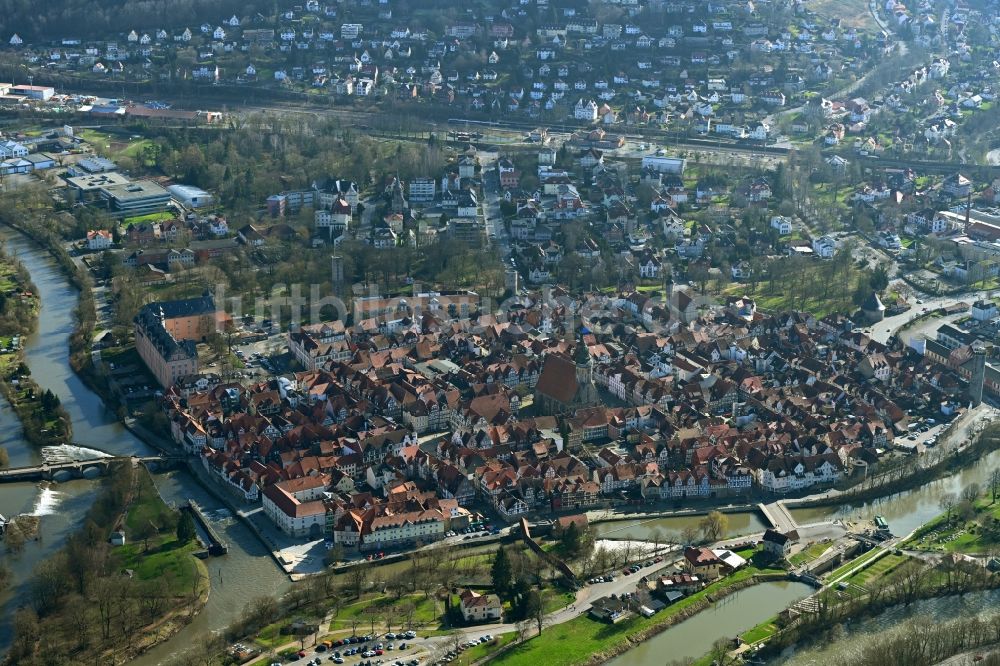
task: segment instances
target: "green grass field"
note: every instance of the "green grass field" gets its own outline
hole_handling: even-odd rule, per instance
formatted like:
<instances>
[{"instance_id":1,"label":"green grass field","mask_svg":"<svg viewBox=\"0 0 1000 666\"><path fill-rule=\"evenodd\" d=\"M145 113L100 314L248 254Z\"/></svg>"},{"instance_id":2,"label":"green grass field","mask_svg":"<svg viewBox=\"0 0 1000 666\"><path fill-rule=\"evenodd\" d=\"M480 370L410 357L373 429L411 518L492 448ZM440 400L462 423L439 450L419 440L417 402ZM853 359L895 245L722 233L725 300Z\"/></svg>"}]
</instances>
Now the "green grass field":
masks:
<instances>
[{"instance_id":1,"label":"green grass field","mask_svg":"<svg viewBox=\"0 0 1000 666\"><path fill-rule=\"evenodd\" d=\"M908 547L923 550L972 554L983 553L996 546L1000 537L995 526L1000 520L1000 502L993 504L988 497L982 497L974 503L974 516L969 520L963 520L953 514L951 524L946 526L946 516L943 514L921 528L908 543ZM993 522L992 526L987 523L987 530L979 523L990 517Z\"/></svg>"},{"instance_id":2,"label":"green grass field","mask_svg":"<svg viewBox=\"0 0 1000 666\"><path fill-rule=\"evenodd\" d=\"M825 580L835 580L842 576L852 569L868 562L883 552L880 548L873 548L873 549L852 560L845 563L825 576Z\"/></svg>"},{"instance_id":3,"label":"green grass field","mask_svg":"<svg viewBox=\"0 0 1000 666\"><path fill-rule=\"evenodd\" d=\"M412 621L415 626L440 626L444 606L432 596L425 598L423 594L402 595L399 599L389 595L370 596L354 603L343 606L329 625L329 631L334 632L352 628L352 620L359 620L358 630L370 631L372 614L374 614L376 628L386 625L386 619L392 618L392 628L397 628L408 618L403 608L413 605Z\"/></svg>"},{"instance_id":4,"label":"green grass field","mask_svg":"<svg viewBox=\"0 0 1000 666\"><path fill-rule=\"evenodd\" d=\"M793 555L789 558L789 562L793 565L800 565L815 560L821 555L830 547L830 543L826 542L817 542L812 544L803 550Z\"/></svg>"},{"instance_id":5,"label":"green grass field","mask_svg":"<svg viewBox=\"0 0 1000 666\"><path fill-rule=\"evenodd\" d=\"M77 130L76 135L91 144L95 152L112 160L119 160L123 157L128 157L143 162L147 167L143 153L147 145L151 144L152 140L141 138L135 138L131 135L127 137L118 133L110 133L102 132L92 129Z\"/></svg>"},{"instance_id":6,"label":"green grass field","mask_svg":"<svg viewBox=\"0 0 1000 666\"><path fill-rule=\"evenodd\" d=\"M450 663L456 666L469 666L497 651L517 638L515 633L506 633L495 637L493 641L487 643L483 643L472 648L467 649Z\"/></svg>"},{"instance_id":7,"label":"green grass field","mask_svg":"<svg viewBox=\"0 0 1000 666\"><path fill-rule=\"evenodd\" d=\"M741 638L745 643L752 644L765 640L775 634L779 629L776 623L777 618L773 617L743 633Z\"/></svg>"},{"instance_id":8,"label":"green grass field","mask_svg":"<svg viewBox=\"0 0 1000 666\"><path fill-rule=\"evenodd\" d=\"M497 657L490 663L518 666L568 666L586 661L594 654L604 652L621 643L629 637L665 621L710 595L735 584L749 579L763 570L750 566L683 599L650 618L635 616L616 625L609 625L584 616L545 629L542 634ZM779 570L765 570L770 572Z\"/></svg>"},{"instance_id":9,"label":"green grass field","mask_svg":"<svg viewBox=\"0 0 1000 666\"><path fill-rule=\"evenodd\" d=\"M859 586L866 587L868 583L878 578L888 575L903 563L909 559L907 556L890 553L873 562L868 566L846 579L848 583L854 584Z\"/></svg>"},{"instance_id":10,"label":"green grass field","mask_svg":"<svg viewBox=\"0 0 1000 666\"><path fill-rule=\"evenodd\" d=\"M142 467L138 472L138 494L126 513L124 525L128 543L111 551L119 569L131 569L139 580L164 579L172 595L179 596L190 594L197 586L199 577L203 575L200 563L192 554L201 548L196 540L182 545L175 535L176 512L167 507L157 493L148 472ZM139 534L141 524L151 524L159 530L148 541L148 551L143 542L134 536Z\"/></svg>"},{"instance_id":11,"label":"green grass field","mask_svg":"<svg viewBox=\"0 0 1000 666\"><path fill-rule=\"evenodd\" d=\"M127 228L136 224L145 223L161 222L174 219L174 214L167 212L158 212L156 213L150 213L145 215L126 218L122 220L122 226Z\"/></svg>"}]
</instances>

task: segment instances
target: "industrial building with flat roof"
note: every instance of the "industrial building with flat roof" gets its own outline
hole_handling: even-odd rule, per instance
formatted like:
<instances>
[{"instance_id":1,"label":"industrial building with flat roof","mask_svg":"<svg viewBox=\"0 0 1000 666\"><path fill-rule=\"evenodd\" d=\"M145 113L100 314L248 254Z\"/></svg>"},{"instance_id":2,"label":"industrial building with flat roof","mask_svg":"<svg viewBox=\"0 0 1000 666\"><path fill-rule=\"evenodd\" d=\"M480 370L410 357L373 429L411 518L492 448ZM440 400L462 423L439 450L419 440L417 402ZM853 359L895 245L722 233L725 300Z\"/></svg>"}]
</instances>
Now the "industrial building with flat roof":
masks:
<instances>
[{"instance_id":1,"label":"industrial building with flat roof","mask_svg":"<svg viewBox=\"0 0 1000 666\"><path fill-rule=\"evenodd\" d=\"M171 204L171 196L167 190L154 182L145 180L141 180L128 183L109 185L101 189L101 196L107 201L109 212L118 217L127 217L140 216L167 210Z\"/></svg>"},{"instance_id":2,"label":"industrial building with flat roof","mask_svg":"<svg viewBox=\"0 0 1000 666\"><path fill-rule=\"evenodd\" d=\"M77 201L89 202L103 199L101 192L105 187L127 184L131 181L126 177L116 172L103 172L66 178L67 185Z\"/></svg>"}]
</instances>

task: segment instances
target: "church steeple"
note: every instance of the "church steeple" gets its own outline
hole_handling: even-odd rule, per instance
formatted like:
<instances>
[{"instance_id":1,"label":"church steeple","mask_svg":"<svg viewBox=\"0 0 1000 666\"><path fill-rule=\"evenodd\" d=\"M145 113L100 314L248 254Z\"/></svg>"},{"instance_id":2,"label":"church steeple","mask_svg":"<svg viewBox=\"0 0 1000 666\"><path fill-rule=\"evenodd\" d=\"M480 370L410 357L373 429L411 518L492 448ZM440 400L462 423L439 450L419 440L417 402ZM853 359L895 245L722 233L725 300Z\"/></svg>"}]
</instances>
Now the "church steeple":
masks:
<instances>
[{"instance_id":1,"label":"church steeple","mask_svg":"<svg viewBox=\"0 0 1000 666\"><path fill-rule=\"evenodd\" d=\"M588 366L591 364L591 360L589 352L583 338L585 329L582 325L577 332L575 349L574 350L574 360L577 366Z\"/></svg>"},{"instance_id":2,"label":"church steeple","mask_svg":"<svg viewBox=\"0 0 1000 666\"><path fill-rule=\"evenodd\" d=\"M575 375L577 390L573 402L575 406L588 406L597 404L598 400L597 391L593 379L593 369L589 350L583 338L589 331L582 326L577 332L576 347L574 351Z\"/></svg>"}]
</instances>

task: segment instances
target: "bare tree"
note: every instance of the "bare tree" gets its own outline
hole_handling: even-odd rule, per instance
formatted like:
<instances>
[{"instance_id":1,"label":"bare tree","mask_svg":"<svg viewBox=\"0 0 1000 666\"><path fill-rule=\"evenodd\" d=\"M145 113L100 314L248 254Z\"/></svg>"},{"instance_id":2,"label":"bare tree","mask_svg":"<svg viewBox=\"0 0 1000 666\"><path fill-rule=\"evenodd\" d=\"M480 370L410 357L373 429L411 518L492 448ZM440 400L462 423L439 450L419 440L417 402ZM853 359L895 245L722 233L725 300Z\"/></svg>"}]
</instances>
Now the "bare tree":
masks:
<instances>
[{"instance_id":1,"label":"bare tree","mask_svg":"<svg viewBox=\"0 0 1000 666\"><path fill-rule=\"evenodd\" d=\"M981 493L981 488L979 484L975 482L972 482L964 487L962 493L962 499L973 505L980 495Z\"/></svg>"},{"instance_id":2,"label":"bare tree","mask_svg":"<svg viewBox=\"0 0 1000 666\"><path fill-rule=\"evenodd\" d=\"M359 598L368 581L369 575L369 569L367 564L360 562L348 568L348 583L354 597Z\"/></svg>"},{"instance_id":3,"label":"bare tree","mask_svg":"<svg viewBox=\"0 0 1000 666\"><path fill-rule=\"evenodd\" d=\"M106 578L102 577L95 580L91 587L91 593L92 599L98 611L102 638L105 640L109 639L111 634L111 626L114 619L114 600L117 593L117 586L111 578Z\"/></svg>"},{"instance_id":4,"label":"bare tree","mask_svg":"<svg viewBox=\"0 0 1000 666\"><path fill-rule=\"evenodd\" d=\"M710 653L712 663L718 666L726 666L735 663L735 659L730 655L731 647L731 641L723 636L714 641Z\"/></svg>"},{"instance_id":5,"label":"bare tree","mask_svg":"<svg viewBox=\"0 0 1000 666\"><path fill-rule=\"evenodd\" d=\"M526 638L531 626L531 619L524 619L515 623L515 627L518 642L523 642Z\"/></svg>"},{"instance_id":6,"label":"bare tree","mask_svg":"<svg viewBox=\"0 0 1000 666\"><path fill-rule=\"evenodd\" d=\"M403 619L403 621L407 629L412 629L413 625L413 622L416 610L416 605L412 603L404 603L398 607L399 614Z\"/></svg>"},{"instance_id":7,"label":"bare tree","mask_svg":"<svg viewBox=\"0 0 1000 666\"><path fill-rule=\"evenodd\" d=\"M158 535L158 529L151 521L140 521L136 527L135 532L130 536L136 540L142 541L144 553L149 551L149 541Z\"/></svg>"},{"instance_id":8,"label":"bare tree","mask_svg":"<svg viewBox=\"0 0 1000 666\"><path fill-rule=\"evenodd\" d=\"M370 633L374 634L376 622L382 617L382 609L373 604L364 609L364 615L366 615L370 623Z\"/></svg>"},{"instance_id":9,"label":"bare tree","mask_svg":"<svg viewBox=\"0 0 1000 666\"><path fill-rule=\"evenodd\" d=\"M654 552L658 551L663 538L662 531L658 528L654 528L649 536L649 541L652 541L653 547Z\"/></svg>"},{"instance_id":10,"label":"bare tree","mask_svg":"<svg viewBox=\"0 0 1000 666\"><path fill-rule=\"evenodd\" d=\"M915 561L909 561L900 567L897 572L893 577L896 582L896 586L900 594L902 602L908 606L914 601L918 599L927 581L927 572L926 568L922 563Z\"/></svg>"},{"instance_id":11,"label":"bare tree","mask_svg":"<svg viewBox=\"0 0 1000 666\"><path fill-rule=\"evenodd\" d=\"M547 623L547 618L541 596L538 592L532 591L528 593L528 597L525 603L525 607L526 617L534 622L539 636L542 632L544 627Z\"/></svg>"},{"instance_id":12,"label":"bare tree","mask_svg":"<svg viewBox=\"0 0 1000 666\"><path fill-rule=\"evenodd\" d=\"M952 514L956 504L956 498L954 494L950 493L944 493L939 500L939 506L946 514L946 524L950 525L952 517Z\"/></svg>"},{"instance_id":13,"label":"bare tree","mask_svg":"<svg viewBox=\"0 0 1000 666\"><path fill-rule=\"evenodd\" d=\"M697 542L700 531L696 525L687 525L681 530L680 536L683 545L692 545Z\"/></svg>"},{"instance_id":14,"label":"bare tree","mask_svg":"<svg viewBox=\"0 0 1000 666\"><path fill-rule=\"evenodd\" d=\"M991 473L989 484L991 495L991 502L995 504L999 495L1000 497L1000 468L996 468Z\"/></svg>"}]
</instances>

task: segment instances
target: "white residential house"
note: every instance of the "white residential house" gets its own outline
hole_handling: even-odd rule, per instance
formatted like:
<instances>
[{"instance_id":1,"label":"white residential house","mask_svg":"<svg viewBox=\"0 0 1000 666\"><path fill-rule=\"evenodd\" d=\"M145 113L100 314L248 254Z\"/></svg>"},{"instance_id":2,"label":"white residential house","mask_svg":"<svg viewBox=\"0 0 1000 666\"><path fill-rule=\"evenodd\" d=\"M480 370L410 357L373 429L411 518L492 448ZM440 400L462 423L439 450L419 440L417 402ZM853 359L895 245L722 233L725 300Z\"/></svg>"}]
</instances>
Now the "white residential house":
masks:
<instances>
[{"instance_id":1,"label":"white residential house","mask_svg":"<svg viewBox=\"0 0 1000 666\"><path fill-rule=\"evenodd\" d=\"M791 234L793 230L793 224L790 218L783 216L773 216L771 219L770 224L772 228L778 231L779 235L783 236Z\"/></svg>"},{"instance_id":2,"label":"white residential house","mask_svg":"<svg viewBox=\"0 0 1000 666\"><path fill-rule=\"evenodd\" d=\"M900 238L897 233L885 232L880 235L878 241L880 246L886 249L893 250L898 250L902 249L902 243Z\"/></svg>"},{"instance_id":3,"label":"white residential house","mask_svg":"<svg viewBox=\"0 0 1000 666\"><path fill-rule=\"evenodd\" d=\"M745 280L750 278L752 274L752 269L749 263L745 261L732 265L731 269L732 280Z\"/></svg>"},{"instance_id":4,"label":"white residential house","mask_svg":"<svg viewBox=\"0 0 1000 666\"><path fill-rule=\"evenodd\" d=\"M996 317L1000 314L996 304L991 301L978 300L972 304L971 314L972 318L978 321L987 321Z\"/></svg>"},{"instance_id":5,"label":"white residential house","mask_svg":"<svg viewBox=\"0 0 1000 666\"><path fill-rule=\"evenodd\" d=\"M224 40L226 36L226 32L221 26L217 26L212 33L213 39L218 40Z\"/></svg>"},{"instance_id":6,"label":"white residential house","mask_svg":"<svg viewBox=\"0 0 1000 666\"><path fill-rule=\"evenodd\" d=\"M109 249L112 245L112 233L106 230L92 230L87 232L87 248L92 251Z\"/></svg>"},{"instance_id":7,"label":"white residential house","mask_svg":"<svg viewBox=\"0 0 1000 666\"><path fill-rule=\"evenodd\" d=\"M580 120L592 122L596 121L598 117L598 106L593 100L589 100L585 103L581 97L574 109L574 118Z\"/></svg>"},{"instance_id":8,"label":"white residential house","mask_svg":"<svg viewBox=\"0 0 1000 666\"><path fill-rule=\"evenodd\" d=\"M828 235L824 235L813 240L811 245L814 253L821 258L832 258L835 253L837 248L837 241Z\"/></svg>"}]
</instances>

